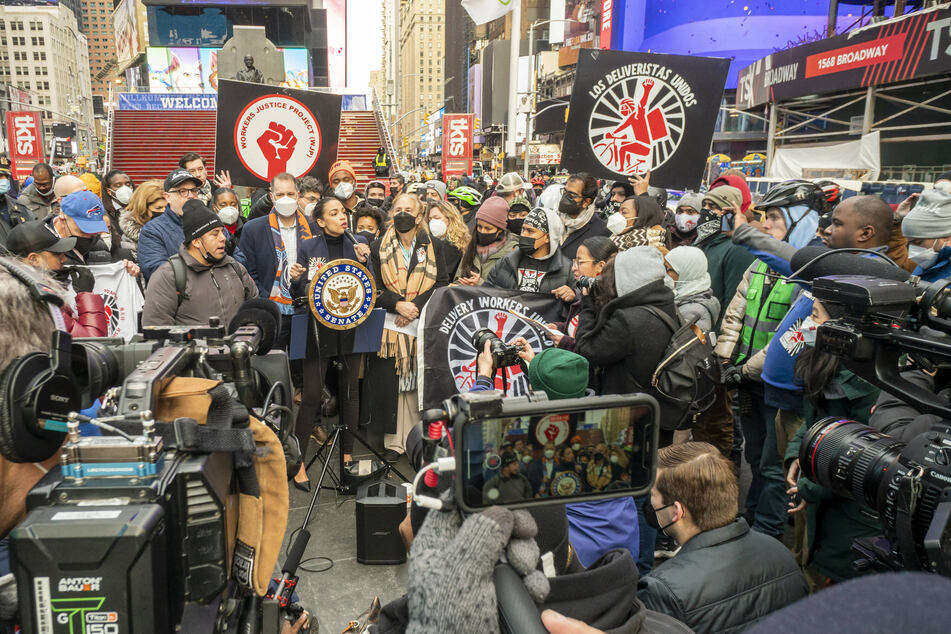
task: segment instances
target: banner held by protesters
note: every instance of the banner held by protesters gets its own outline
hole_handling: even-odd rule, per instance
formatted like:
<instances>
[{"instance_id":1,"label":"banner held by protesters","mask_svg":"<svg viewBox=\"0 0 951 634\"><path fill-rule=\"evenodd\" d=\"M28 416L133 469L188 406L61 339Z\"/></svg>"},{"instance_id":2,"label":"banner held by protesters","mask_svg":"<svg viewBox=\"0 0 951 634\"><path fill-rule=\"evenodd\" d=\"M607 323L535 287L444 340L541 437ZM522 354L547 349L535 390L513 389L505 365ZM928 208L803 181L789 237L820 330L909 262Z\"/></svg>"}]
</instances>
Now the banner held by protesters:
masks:
<instances>
[{"instance_id":1,"label":"banner held by protesters","mask_svg":"<svg viewBox=\"0 0 951 634\"><path fill-rule=\"evenodd\" d=\"M456 393L467 392L474 385L476 378L476 358L479 352L472 343L473 334L484 327L490 329L506 344L518 337L524 337L536 352L554 345L539 325L556 321L563 317L564 303L554 296L488 288L456 286L436 290L422 312L420 335L424 344L418 347L420 374L419 391L422 409L439 407L444 399ZM496 387L502 390L504 373L510 395L525 395L528 390L528 378L519 366L512 366L496 372Z\"/></svg>"},{"instance_id":2,"label":"banner held by protesters","mask_svg":"<svg viewBox=\"0 0 951 634\"><path fill-rule=\"evenodd\" d=\"M582 50L579 54L577 76L571 96L561 167L572 172L586 171L598 177L624 180L628 177L651 172L651 184L668 188L697 188L700 182L720 105L730 61L726 59L616 51Z\"/></svg>"}]
</instances>

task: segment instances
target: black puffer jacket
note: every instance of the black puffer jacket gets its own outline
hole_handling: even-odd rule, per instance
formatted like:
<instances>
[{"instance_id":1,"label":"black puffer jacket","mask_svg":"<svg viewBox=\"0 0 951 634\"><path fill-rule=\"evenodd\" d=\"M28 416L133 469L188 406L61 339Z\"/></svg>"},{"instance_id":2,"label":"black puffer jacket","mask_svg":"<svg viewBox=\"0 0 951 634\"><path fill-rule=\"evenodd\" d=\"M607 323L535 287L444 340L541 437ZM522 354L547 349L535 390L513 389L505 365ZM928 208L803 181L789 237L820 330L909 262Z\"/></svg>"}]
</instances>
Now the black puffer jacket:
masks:
<instances>
[{"instance_id":1,"label":"black puffer jacket","mask_svg":"<svg viewBox=\"0 0 951 634\"><path fill-rule=\"evenodd\" d=\"M660 280L656 280L613 300L599 310L589 295L582 297L582 307L574 351L585 357L591 365L601 368L599 385L594 386L599 394L623 394L642 391L649 387L652 374L663 357L667 345L673 333L660 319L644 307L654 306L677 320L673 292Z\"/></svg>"},{"instance_id":2,"label":"black puffer jacket","mask_svg":"<svg viewBox=\"0 0 951 634\"><path fill-rule=\"evenodd\" d=\"M648 609L665 613L683 622L698 634L739 632L773 612L807 596L808 590L805 580L790 551L775 538L751 530L743 518L728 525L701 533L688 541L674 557L660 565L640 580L638 595Z\"/></svg>"},{"instance_id":3,"label":"black puffer jacket","mask_svg":"<svg viewBox=\"0 0 951 634\"><path fill-rule=\"evenodd\" d=\"M513 290L518 290L519 284L518 270L525 260L525 266L531 266L530 257L523 255L520 250L516 249L496 263L485 280L484 286ZM571 261L564 257L560 249L556 249L548 263L548 268L540 283L538 293L549 294L554 290L569 284L571 279Z\"/></svg>"}]
</instances>

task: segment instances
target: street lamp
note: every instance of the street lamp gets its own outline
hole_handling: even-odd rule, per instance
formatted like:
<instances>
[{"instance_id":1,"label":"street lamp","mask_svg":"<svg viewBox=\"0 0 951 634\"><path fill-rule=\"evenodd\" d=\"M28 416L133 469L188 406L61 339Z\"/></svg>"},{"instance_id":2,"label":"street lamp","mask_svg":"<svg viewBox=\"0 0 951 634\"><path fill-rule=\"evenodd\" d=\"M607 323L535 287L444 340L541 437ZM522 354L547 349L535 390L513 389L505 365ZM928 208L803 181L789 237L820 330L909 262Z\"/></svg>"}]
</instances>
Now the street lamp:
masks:
<instances>
[{"instance_id":1,"label":"street lamp","mask_svg":"<svg viewBox=\"0 0 951 634\"><path fill-rule=\"evenodd\" d=\"M551 23L578 23L578 21L573 19L549 19L545 20L537 20L530 25L529 32L529 67L530 89L531 109L526 121L525 152L523 175L523 179L527 182L529 177L530 149L535 114L537 81L535 68L534 51L534 29L538 26Z\"/></svg>"}]
</instances>

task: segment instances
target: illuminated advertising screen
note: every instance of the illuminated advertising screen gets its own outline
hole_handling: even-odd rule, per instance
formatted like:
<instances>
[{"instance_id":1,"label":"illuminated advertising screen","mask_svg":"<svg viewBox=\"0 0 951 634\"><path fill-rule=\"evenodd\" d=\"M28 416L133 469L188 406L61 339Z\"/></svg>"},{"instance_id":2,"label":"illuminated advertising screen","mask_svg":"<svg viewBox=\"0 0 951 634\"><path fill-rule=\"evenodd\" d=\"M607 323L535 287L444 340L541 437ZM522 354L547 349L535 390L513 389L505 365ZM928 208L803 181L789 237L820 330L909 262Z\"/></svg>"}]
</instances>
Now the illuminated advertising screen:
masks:
<instances>
[{"instance_id":1,"label":"illuminated advertising screen","mask_svg":"<svg viewBox=\"0 0 951 634\"><path fill-rule=\"evenodd\" d=\"M726 84L727 88L736 88L738 72L754 61L780 50L825 37L828 20L829 0L797 0L793 2L777 2L773 0L747 0L723 3L717 3L706 0L615 0L609 3L598 0L596 9L609 11L611 49L618 50L730 58L732 62ZM837 28L843 30L855 24L861 8L841 3L839 9ZM579 0L567 0L566 17L584 22L585 11L577 12L577 6L587 4ZM591 30L589 25L572 25L573 29L566 29L566 43L574 30ZM574 3L577 15L570 13Z\"/></svg>"},{"instance_id":2,"label":"illuminated advertising screen","mask_svg":"<svg viewBox=\"0 0 951 634\"><path fill-rule=\"evenodd\" d=\"M155 93L192 93L197 92L216 93L218 89L217 64L218 49L179 47L148 47L146 56L148 67L150 92ZM296 88L307 88L310 84L310 70L308 50L299 48L277 49L282 52L284 59L285 79L281 86Z\"/></svg>"}]
</instances>

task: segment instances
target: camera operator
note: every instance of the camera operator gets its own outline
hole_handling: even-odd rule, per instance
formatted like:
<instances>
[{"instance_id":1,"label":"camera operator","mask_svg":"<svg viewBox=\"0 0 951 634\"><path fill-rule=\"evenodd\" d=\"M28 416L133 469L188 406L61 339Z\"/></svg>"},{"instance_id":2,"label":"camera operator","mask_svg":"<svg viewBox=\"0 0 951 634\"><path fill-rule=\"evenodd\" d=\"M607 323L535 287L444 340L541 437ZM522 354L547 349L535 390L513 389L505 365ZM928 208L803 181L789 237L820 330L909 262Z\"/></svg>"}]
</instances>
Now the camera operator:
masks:
<instances>
[{"instance_id":1,"label":"camera operator","mask_svg":"<svg viewBox=\"0 0 951 634\"><path fill-rule=\"evenodd\" d=\"M217 316L225 324L229 323L245 300L258 296L258 288L244 266L225 252L229 235L220 217L196 199L186 201L183 207L184 214L182 222L185 241L175 255L155 270L150 278L146 291L142 317L142 326L207 324L210 317Z\"/></svg>"},{"instance_id":2,"label":"camera operator","mask_svg":"<svg viewBox=\"0 0 951 634\"><path fill-rule=\"evenodd\" d=\"M667 614L682 621L699 634L743 629L769 614L807 595L807 585L791 553L779 540L751 530L744 519L738 518L738 484L731 462L724 458L715 447L706 443L689 442L662 448L658 453L658 470L650 501L644 508L648 523L676 540L682 546L675 556L661 564L641 579L638 595L647 607Z\"/></svg>"},{"instance_id":3,"label":"camera operator","mask_svg":"<svg viewBox=\"0 0 951 634\"><path fill-rule=\"evenodd\" d=\"M65 253L73 249L76 242L76 238L60 238L49 230L41 221L35 220L18 224L9 234L6 246L12 254L21 258L23 262L40 271L46 271L55 276L62 271L66 258ZM73 300L73 305L64 305L63 314L66 329L73 337L105 337L109 331L102 297L92 292L77 292Z\"/></svg>"},{"instance_id":4,"label":"camera operator","mask_svg":"<svg viewBox=\"0 0 951 634\"><path fill-rule=\"evenodd\" d=\"M51 335L56 328L56 322L50 313L60 311L48 303L35 298L29 286L9 272L5 264L13 265L24 277L49 288L53 286L40 270L23 266L8 258L3 258L4 265L0 265L0 371L5 370L16 357L33 352L44 352L48 350ZM47 471L58 464L60 451L56 452L45 461L34 463L17 463L0 456L0 536L3 540L0 544L0 633L13 632L17 608L15 586L7 553L6 538L10 531L23 520L26 512L25 501L26 495Z\"/></svg>"},{"instance_id":5,"label":"camera operator","mask_svg":"<svg viewBox=\"0 0 951 634\"><path fill-rule=\"evenodd\" d=\"M909 257L916 265L913 274L919 276L923 281L932 282L951 277L951 183L948 186L929 190L922 193L915 206L902 221L901 226L902 233L909 241L908 249Z\"/></svg>"}]
</instances>

